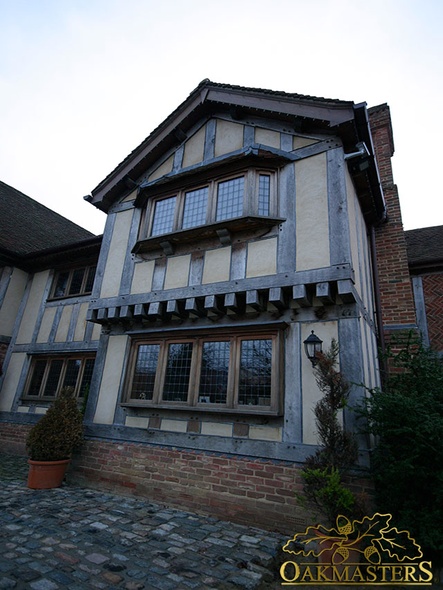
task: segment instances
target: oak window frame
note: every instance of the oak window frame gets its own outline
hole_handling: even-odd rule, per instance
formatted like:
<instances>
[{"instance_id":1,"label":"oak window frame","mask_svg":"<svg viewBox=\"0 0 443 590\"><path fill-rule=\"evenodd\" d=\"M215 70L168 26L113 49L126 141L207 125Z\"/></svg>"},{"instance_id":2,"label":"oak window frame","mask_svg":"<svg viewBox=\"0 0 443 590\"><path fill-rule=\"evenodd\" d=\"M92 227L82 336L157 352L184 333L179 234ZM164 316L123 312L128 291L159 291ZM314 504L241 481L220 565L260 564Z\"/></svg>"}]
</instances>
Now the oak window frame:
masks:
<instances>
[{"instance_id":1,"label":"oak window frame","mask_svg":"<svg viewBox=\"0 0 443 590\"><path fill-rule=\"evenodd\" d=\"M60 269L55 273L51 288L49 299L52 300L64 299L70 297L89 295L92 293L96 270L96 264L91 265L87 265L71 268ZM82 271L83 271L79 287L75 289L76 275Z\"/></svg>"},{"instance_id":2,"label":"oak window frame","mask_svg":"<svg viewBox=\"0 0 443 590\"><path fill-rule=\"evenodd\" d=\"M69 386L74 387L74 397L82 400L89 391L93 373L96 355L93 353L82 353L74 354L56 355L36 355L32 356L22 399L28 401L52 401L58 397L62 389ZM69 374L69 364L78 361L80 364L75 379L75 384L73 384ZM51 393L47 393L48 387L50 387L50 379L55 378L56 382ZM56 366L60 366L60 370L55 369L55 375L53 372ZM37 393L32 393L34 389Z\"/></svg>"},{"instance_id":3,"label":"oak window frame","mask_svg":"<svg viewBox=\"0 0 443 590\"><path fill-rule=\"evenodd\" d=\"M162 337L133 337L126 373L122 405L127 406L214 412L277 415L281 413L283 384L283 336L282 329L276 328L256 330L252 328L246 331L221 331L216 334L208 332L190 336L182 335L169 335ZM271 370L269 390L269 403L263 403L267 395L258 395L263 389L258 386L255 396L258 403L253 404L241 403L240 386L242 343L247 341L269 341L271 348L270 366ZM225 402L211 402L211 393L200 389L201 385L203 347L207 343L218 343L229 342L229 359ZM167 400L163 398L167 371L169 344L192 344L192 353L186 399ZM157 346L159 351L152 388L152 396L132 397L137 363L139 356L138 352L142 346Z\"/></svg>"},{"instance_id":4,"label":"oak window frame","mask_svg":"<svg viewBox=\"0 0 443 590\"><path fill-rule=\"evenodd\" d=\"M154 238L176 232L183 231L242 217L250 216L267 218L276 216L278 207L277 192L277 171L259 167L253 167L236 172L229 175L218 176L208 181L186 185L175 190L164 190L149 198L146 209L145 217L140 234L140 238ZM244 178L243 194L241 198L241 211L239 215L228 216L217 218L217 205L219 201L219 186L241 178ZM188 194L207 188L207 199L205 220L194 225L183 225L186 198ZM167 199L174 200L174 209L171 215L172 222L167 231L155 232L157 203L166 203ZM268 211L264 214L260 214L259 189L261 176L269 177L269 202Z\"/></svg>"}]
</instances>

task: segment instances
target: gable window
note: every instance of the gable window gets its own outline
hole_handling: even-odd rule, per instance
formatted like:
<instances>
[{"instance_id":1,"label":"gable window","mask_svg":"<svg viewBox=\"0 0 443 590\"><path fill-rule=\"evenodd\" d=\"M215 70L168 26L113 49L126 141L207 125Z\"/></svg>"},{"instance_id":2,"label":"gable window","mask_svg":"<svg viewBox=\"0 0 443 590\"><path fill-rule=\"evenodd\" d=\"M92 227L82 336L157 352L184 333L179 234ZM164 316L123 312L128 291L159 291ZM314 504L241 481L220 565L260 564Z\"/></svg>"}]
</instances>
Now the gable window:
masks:
<instances>
[{"instance_id":1,"label":"gable window","mask_svg":"<svg viewBox=\"0 0 443 590\"><path fill-rule=\"evenodd\" d=\"M73 387L75 396L83 398L89 389L93 372L95 357L91 355L72 355L68 356L37 356L33 358L23 398L53 399L58 396L63 387Z\"/></svg>"},{"instance_id":2,"label":"gable window","mask_svg":"<svg viewBox=\"0 0 443 590\"><path fill-rule=\"evenodd\" d=\"M67 270L62 270L56 273L53 284L51 295L52 299L88 294L92 292L96 269L96 265L93 266L89 266Z\"/></svg>"},{"instance_id":3,"label":"gable window","mask_svg":"<svg viewBox=\"0 0 443 590\"><path fill-rule=\"evenodd\" d=\"M151 406L198 407L205 410L224 409L234 411L276 413L279 405L278 397L280 374L280 333L275 330L270 332L228 334L223 332L218 336L207 335L189 338L161 338L154 340L135 340L128 368L126 402Z\"/></svg>"},{"instance_id":4,"label":"gable window","mask_svg":"<svg viewBox=\"0 0 443 590\"><path fill-rule=\"evenodd\" d=\"M148 233L151 237L240 217L245 215L258 216L270 216L275 213L276 205L274 172L260 171L253 169L231 178L224 178L211 181L204 185L195 187L152 199Z\"/></svg>"}]
</instances>

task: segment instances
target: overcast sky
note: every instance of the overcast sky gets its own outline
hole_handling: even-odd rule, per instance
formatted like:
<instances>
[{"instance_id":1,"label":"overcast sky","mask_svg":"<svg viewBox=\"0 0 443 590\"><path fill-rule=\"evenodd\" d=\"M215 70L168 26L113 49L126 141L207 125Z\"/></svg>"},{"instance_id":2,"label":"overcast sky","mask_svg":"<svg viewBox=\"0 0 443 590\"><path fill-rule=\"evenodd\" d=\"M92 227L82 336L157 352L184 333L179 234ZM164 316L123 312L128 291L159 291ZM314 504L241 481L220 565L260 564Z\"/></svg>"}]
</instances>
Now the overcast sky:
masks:
<instances>
[{"instance_id":1,"label":"overcast sky","mask_svg":"<svg viewBox=\"0 0 443 590\"><path fill-rule=\"evenodd\" d=\"M395 141L394 178L399 188L405 229L443 224L440 140L443 135L443 118L439 112L443 95L441 70L443 61L443 0L35 0L0 0L0 179L93 232L102 233L106 216L82 199L176 108L205 77L212 81L348 100L373 106L387 102L391 109Z\"/></svg>"}]
</instances>

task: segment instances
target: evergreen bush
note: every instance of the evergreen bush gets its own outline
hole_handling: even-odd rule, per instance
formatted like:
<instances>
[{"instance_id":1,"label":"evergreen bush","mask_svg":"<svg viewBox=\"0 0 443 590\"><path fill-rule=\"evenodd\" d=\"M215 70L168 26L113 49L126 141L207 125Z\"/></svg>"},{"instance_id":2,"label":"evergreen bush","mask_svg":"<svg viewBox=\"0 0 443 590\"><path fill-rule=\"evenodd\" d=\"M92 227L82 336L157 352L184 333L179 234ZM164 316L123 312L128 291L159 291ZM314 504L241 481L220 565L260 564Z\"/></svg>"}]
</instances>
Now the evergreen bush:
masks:
<instances>
[{"instance_id":1,"label":"evergreen bush","mask_svg":"<svg viewBox=\"0 0 443 590\"><path fill-rule=\"evenodd\" d=\"M81 444L83 437L83 416L78 407L77 401L73 396L73 387L66 387L61 392L58 398L56 398L47 412L31 430L28 435L26 445L30 459L37 461L56 461L70 458L74 448Z\"/></svg>"}]
</instances>

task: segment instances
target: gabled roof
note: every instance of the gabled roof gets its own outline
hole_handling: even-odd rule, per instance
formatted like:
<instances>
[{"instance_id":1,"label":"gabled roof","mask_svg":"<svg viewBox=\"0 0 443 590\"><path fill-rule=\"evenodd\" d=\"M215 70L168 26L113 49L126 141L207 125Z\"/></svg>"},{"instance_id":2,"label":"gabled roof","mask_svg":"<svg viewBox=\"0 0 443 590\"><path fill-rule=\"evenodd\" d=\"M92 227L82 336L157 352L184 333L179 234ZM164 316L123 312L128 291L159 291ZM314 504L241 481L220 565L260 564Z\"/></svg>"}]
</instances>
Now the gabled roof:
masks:
<instances>
[{"instance_id":1,"label":"gabled roof","mask_svg":"<svg viewBox=\"0 0 443 590\"><path fill-rule=\"evenodd\" d=\"M95 238L93 234L34 200L16 189L0 181L0 265L9 265L26 266L31 258L41 252Z\"/></svg>"},{"instance_id":2,"label":"gabled roof","mask_svg":"<svg viewBox=\"0 0 443 590\"><path fill-rule=\"evenodd\" d=\"M215 83L207 79L202 81L183 103L170 115L92 191L87 200L106 213L115 200L130 189L135 188L142 174L162 155L168 150L178 147L191 127L199 120L210 117L213 113L222 111L227 112L235 119L240 121L248 117L266 117L280 120L286 123L289 129L305 132L329 133L341 136L345 151L354 152L357 142L365 142L369 150L370 165L369 171L360 176L358 181L365 196L374 210L376 219L384 218L384 201L377 173L367 176L376 168L367 114L366 104L362 103L357 105L350 101L322 98L278 91L244 87Z\"/></svg>"},{"instance_id":3,"label":"gabled roof","mask_svg":"<svg viewBox=\"0 0 443 590\"><path fill-rule=\"evenodd\" d=\"M439 267L443 271L443 225L423 228L406 231L405 234L407 248L409 267L418 269L418 267L432 269Z\"/></svg>"}]
</instances>

